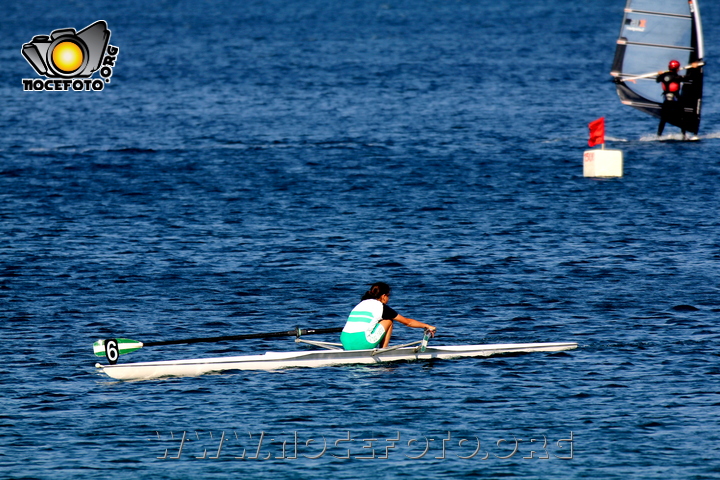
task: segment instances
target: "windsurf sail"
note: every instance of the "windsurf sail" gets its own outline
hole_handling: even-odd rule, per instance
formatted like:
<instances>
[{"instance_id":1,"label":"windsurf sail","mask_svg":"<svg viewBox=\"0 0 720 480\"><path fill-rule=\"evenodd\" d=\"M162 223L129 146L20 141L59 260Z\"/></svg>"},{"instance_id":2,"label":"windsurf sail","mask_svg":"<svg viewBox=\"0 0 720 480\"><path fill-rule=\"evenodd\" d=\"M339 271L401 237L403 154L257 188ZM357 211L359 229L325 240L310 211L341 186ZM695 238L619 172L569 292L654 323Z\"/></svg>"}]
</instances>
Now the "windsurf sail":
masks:
<instances>
[{"instance_id":1,"label":"windsurf sail","mask_svg":"<svg viewBox=\"0 0 720 480\"><path fill-rule=\"evenodd\" d=\"M617 91L622 103L659 118L663 99L661 86L656 81L657 74L666 71L670 60L677 60L685 69L679 73L687 77L681 89L680 100L683 109L678 109L672 118L666 118L667 122L690 132L698 133L701 113L703 78L704 52L702 29L697 0L628 0L626 6L611 73L615 80Z\"/></svg>"}]
</instances>

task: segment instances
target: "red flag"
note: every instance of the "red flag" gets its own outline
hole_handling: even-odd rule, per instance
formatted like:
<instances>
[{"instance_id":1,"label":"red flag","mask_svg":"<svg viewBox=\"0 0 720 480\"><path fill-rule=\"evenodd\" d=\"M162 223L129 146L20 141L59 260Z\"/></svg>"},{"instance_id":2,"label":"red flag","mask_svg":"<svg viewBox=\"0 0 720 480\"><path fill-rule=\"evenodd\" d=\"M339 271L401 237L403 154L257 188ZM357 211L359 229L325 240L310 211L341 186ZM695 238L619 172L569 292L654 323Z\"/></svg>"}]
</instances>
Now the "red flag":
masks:
<instances>
[{"instance_id":1,"label":"red flag","mask_svg":"<svg viewBox=\"0 0 720 480\"><path fill-rule=\"evenodd\" d=\"M590 147L592 147L600 144L604 144L605 128L604 117L601 118L589 123L589 139L588 143Z\"/></svg>"}]
</instances>

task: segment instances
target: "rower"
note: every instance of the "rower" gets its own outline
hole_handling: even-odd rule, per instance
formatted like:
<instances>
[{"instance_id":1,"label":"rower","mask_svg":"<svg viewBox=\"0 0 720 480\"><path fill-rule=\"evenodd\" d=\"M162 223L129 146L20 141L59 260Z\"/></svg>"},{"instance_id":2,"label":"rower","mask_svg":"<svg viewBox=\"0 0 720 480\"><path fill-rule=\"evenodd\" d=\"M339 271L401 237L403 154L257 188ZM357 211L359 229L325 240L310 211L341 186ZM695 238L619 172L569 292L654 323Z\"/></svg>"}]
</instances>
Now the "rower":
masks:
<instances>
[{"instance_id":1,"label":"rower","mask_svg":"<svg viewBox=\"0 0 720 480\"><path fill-rule=\"evenodd\" d=\"M428 330L434 336L436 327L401 315L387 305L390 295L390 286L383 282L375 282L363 296L360 303L354 307L340 336L340 340L345 350L356 350L380 348L387 348L392 334L393 322L397 321L411 328L422 328Z\"/></svg>"}]
</instances>

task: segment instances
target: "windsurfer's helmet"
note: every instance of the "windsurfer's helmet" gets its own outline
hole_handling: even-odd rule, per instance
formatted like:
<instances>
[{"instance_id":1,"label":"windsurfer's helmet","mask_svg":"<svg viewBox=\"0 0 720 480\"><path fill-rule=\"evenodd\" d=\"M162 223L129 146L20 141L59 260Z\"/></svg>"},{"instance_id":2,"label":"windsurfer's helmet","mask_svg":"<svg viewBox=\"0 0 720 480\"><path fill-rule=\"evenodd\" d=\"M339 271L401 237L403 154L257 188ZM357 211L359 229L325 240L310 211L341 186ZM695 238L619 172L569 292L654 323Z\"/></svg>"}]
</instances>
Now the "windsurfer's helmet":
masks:
<instances>
[{"instance_id":1,"label":"windsurfer's helmet","mask_svg":"<svg viewBox=\"0 0 720 480\"><path fill-rule=\"evenodd\" d=\"M668 66L669 70L674 71L678 70L680 67L680 62L676 60L671 60Z\"/></svg>"}]
</instances>

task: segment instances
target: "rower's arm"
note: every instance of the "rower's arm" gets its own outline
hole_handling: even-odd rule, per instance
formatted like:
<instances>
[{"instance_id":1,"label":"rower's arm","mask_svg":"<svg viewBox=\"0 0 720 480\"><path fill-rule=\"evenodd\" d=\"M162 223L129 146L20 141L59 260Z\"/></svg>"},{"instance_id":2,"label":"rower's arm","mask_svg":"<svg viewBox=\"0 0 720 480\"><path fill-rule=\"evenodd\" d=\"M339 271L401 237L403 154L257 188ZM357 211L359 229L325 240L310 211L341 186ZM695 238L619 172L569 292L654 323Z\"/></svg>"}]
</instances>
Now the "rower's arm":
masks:
<instances>
[{"instance_id":1,"label":"rower's arm","mask_svg":"<svg viewBox=\"0 0 720 480\"><path fill-rule=\"evenodd\" d=\"M405 317L399 314L392 320L397 321L409 327L414 328L424 328L430 330L434 334L436 330L436 327L430 325L410 318Z\"/></svg>"}]
</instances>

